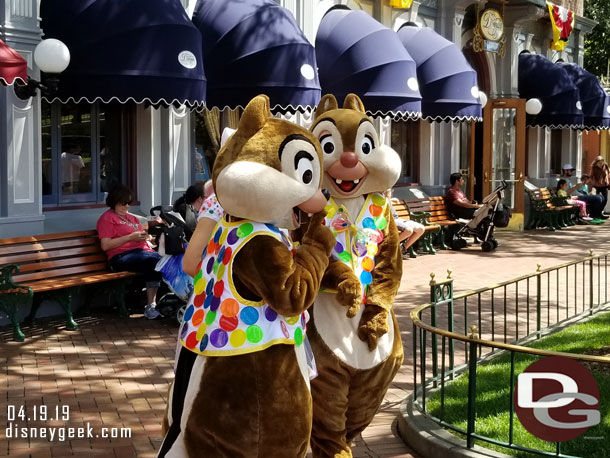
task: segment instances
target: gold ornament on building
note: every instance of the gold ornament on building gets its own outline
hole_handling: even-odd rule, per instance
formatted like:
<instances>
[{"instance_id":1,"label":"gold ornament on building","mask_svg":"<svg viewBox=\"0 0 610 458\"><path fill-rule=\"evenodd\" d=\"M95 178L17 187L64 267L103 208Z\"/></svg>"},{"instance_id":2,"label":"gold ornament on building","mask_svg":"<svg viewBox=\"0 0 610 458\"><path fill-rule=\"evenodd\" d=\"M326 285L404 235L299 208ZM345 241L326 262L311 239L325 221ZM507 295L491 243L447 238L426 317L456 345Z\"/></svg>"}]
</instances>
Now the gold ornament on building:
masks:
<instances>
[{"instance_id":1,"label":"gold ornament on building","mask_svg":"<svg viewBox=\"0 0 610 458\"><path fill-rule=\"evenodd\" d=\"M407 9L411 7L413 0L389 0L389 3L391 7L399 8L403 9Z\"/></svg>"},{"instance_id":2,"label":"gold ornament on building","mask_svg":"<svg viewBox=\"0 0 610 458\"><path fill-rule=\"evenodd\" d=\"M505 39L504 32L503 11L504 7L502 4L502 12L492 8L487 8L480 15L478 5L476 11L477 17L477 22L473 30L474 37L472 45L474 52L482 52L484 51L497 53L504 58L505 53Z\"/></svg>"}]
</instances>

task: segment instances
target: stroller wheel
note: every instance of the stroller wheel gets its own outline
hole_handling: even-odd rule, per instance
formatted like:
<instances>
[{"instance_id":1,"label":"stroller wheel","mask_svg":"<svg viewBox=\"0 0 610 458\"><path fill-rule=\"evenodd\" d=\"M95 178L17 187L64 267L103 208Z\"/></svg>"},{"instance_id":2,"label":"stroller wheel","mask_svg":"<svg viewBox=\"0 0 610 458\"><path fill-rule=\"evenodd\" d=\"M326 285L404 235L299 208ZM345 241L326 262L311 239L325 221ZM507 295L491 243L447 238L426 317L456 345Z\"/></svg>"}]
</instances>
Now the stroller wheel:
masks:
<instances>
[{"instance_id":1,"label":"stroller wheel","mask_svg":"<svg viewBox=\"0 0 610 458\"><path fill-rule=\"evenodd\" d=\"M176 319L179 324L182 324L184 315L186 310L186 304L183 304L176 312Z\"/></svg>"},{"instance_id":2,"label":"stroller wheel","mask_svg":"<svg viewBox=\"0 0 610 458\"><path fill-rule=\"evenodd\" d=\"M491 240L487 240L482 243L481 246L482 251L487 252L488 252L492 251L495 247L492 241Z\"/></svg>"},{"instance_id":3,"label":"stroller wheel","mask_svg":"<svg viewBox=\"0 0 610 458\"><path fill-rule=\"evenodd\" d=\"M490 241L491 241L493 245L493 249L495 250L499 245L498 241L494 238L490 239Z\"/></svg>"}]
</instances>

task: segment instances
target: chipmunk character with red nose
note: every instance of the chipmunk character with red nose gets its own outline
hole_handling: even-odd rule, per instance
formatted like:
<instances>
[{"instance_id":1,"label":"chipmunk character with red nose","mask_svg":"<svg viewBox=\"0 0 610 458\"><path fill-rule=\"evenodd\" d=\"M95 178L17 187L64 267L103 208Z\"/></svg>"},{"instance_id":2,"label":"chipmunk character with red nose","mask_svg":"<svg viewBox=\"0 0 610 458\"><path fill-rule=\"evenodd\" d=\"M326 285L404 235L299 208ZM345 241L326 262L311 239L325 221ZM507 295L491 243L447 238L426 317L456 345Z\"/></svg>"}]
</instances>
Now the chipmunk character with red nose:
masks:
<instances>
[{"instance_id":1,"label":"chipmunk character with red nose","mask_svg":"<svg viewBox=\"0 0 610 458\"><path fill-rule=\"evenodd\" d=\"M322 283L323 288L313 305L312 322L308 331L319 374L312 382L314 413L311 445L314 457L351 457L350 442L371 422L381 403L389 385L403 361L403 347L392 305L399 286L402 273L402 259L397 230L384 191L393 186L401 171L400 157L391 148L380 144L377 133L357 95L349 94L345 100L343 108L339 110L335 96L325 95L318 106L311 131L320 142L323 150L323 186L331 191L325 224L333 231L335 238L332 258Z\"/></svg>"},{"instance_id":2,"label":"chipmunk character with red nose","mask_svg":"<svg viewBox=\"0 0 610 458\"><path fill-rule=\"evenodd\" d=\"M306 310L315 299L335 241L331 231L323 225L327 200L319 189L321 181L321 151L318 141L309 131L292 123L271 117L268 97L258 95L246 107L237 130L218 153L213 172L215 193L226 214L216 227L194 280L194 295L186 311L179 335L182 346L170 395L163 443L159 457L286 458L304 457L307 453L312 421L312 406L305 342ZM301 211L314 214L300 246L294 249L287 230L299 226Z\"/></svg>"}]
</instances>

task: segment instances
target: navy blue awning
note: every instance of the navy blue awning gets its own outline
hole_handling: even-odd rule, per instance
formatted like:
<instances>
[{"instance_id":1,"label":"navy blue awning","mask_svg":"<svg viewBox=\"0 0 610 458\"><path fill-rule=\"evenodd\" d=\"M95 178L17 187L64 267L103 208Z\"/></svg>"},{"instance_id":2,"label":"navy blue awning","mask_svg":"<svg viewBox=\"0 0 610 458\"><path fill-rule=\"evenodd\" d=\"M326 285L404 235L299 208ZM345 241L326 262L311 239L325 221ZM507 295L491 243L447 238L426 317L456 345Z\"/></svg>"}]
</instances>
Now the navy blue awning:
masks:
<instances>
[{"instance_id":1,"label":"navy blue awning","mask_svg":"<svg viewBox=\"0 0 610 458\"><path fill-rule=\"evenodd\" d=\"M567 73L576 87L579 89L582 108L584 116L584 123L585 129L606 129L610 128L610 98L603 88L597 77L576 64L572 63L558 63Z\"/></svg>"},{"instance_id":2,"label":"navy blue awning","mask_svg":"<svg viewBox=\"0 0 610 458\"><path fill-rule=\"evenodd\" d=\"M94 102L98 100L109 102L113 100L124 103L130 100L155 104L185 103L189 105L198 105L204 103L205 91L205 79L201 57L201 35L189 18L180 0L41 0L42 27L45 38L55 38L64 42L70 50L71 62L67 69L60 75L59 91L53 99Z\"/></svg>"},{"instance_id":3,"label":"navy blue awning","mask_svg":"<svg viewBox=\"0 0 610 458\"><path fill-rule=\"evenodd\" d=\"M394 31L384 26L369 15L363 11L353 11L346 9L332 9L323 17L318 30L315 43L321 86L324 93L332 93L340 102L348 93L354 93L361 98L370 115L389 115L402 118L417 118L421 116L421 97L418 87L415 63Z\"/></svg>"},{"instance_id":4,"label":"navy blue awning","mask_svg":"<svg viewBox=\"0 0 610 458\"><path fill-rule=\"evenodd\" d=\"M200 31L203 39L203 60L208 80L207 107L245 107L250 100L257 95L263 93L269 96L271 109L278 110L314 108L321 96L314 49L298 26L290 12L271 0L199 0L194 10L193 21Z\"/></svg>"},{"instance_id":5,"label":"navy blue awning","mask_svg":"<svg viewBox=\"0 0 610 458\"><path fill-rule=\"evenodd\" d=\"M398 31L399 38L417 65L417 74L422 100L422 109L423 117L430 120L445 121L482 121L482 112L477 83L477 74L468 63L458 46L427 27L403 26Z\"/></svg>"},{"instance_id":6,"label":"navy blue awning","mask_svg":"<svg viewBox=\"0 0 610 458\"><path fill-rule=\"evenodd\" d=\"M521 97L526 99L537 98L542 102L542 111L536 116L527 115L527 125L534 126L556 128L583 128L584 120L579 90L563 68L553 63L543 56L523 52L519 57L518 91Z\"/></svg>"}]
</instances>

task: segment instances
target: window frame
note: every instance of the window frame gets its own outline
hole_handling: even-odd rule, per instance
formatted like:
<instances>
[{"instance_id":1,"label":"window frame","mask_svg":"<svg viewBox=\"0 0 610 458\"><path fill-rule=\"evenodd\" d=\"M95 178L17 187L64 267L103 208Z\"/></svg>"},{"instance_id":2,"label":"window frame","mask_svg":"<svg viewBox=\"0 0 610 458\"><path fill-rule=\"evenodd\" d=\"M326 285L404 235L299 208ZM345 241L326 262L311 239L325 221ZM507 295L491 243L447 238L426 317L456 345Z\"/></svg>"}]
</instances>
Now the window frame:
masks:
<instances>
[{"instance_id":1,"label":"window frame","mask_svg":"<svg viewBox=\"0 0 610 458\"><path fill-rule=\"evenodd\" d=\"M83 193L71 194L62 194L61 189L61 165L62 143L61 114L62 108L66 105L56 101L51 104L51 194L42 196L43 209L65 208L104 204L108 192L101 191L100 175L101 171L100 154L102 142L100 136L101 131L100 122L100 116L102 112L106 113L105 106L99 103L89 104L91 124L89 134L91 157L91 191ZM130 164L129 158L133 134L131 130L135 128L135 123L131 121L132 113L127 105L122 105L120 116L121 130L120 137L121 171L120 182L130 185L136 183L126 183L126 179L132 178L127 169ZM44 101L40 103L49 103Z\"/></svg>"}]
</instances>

